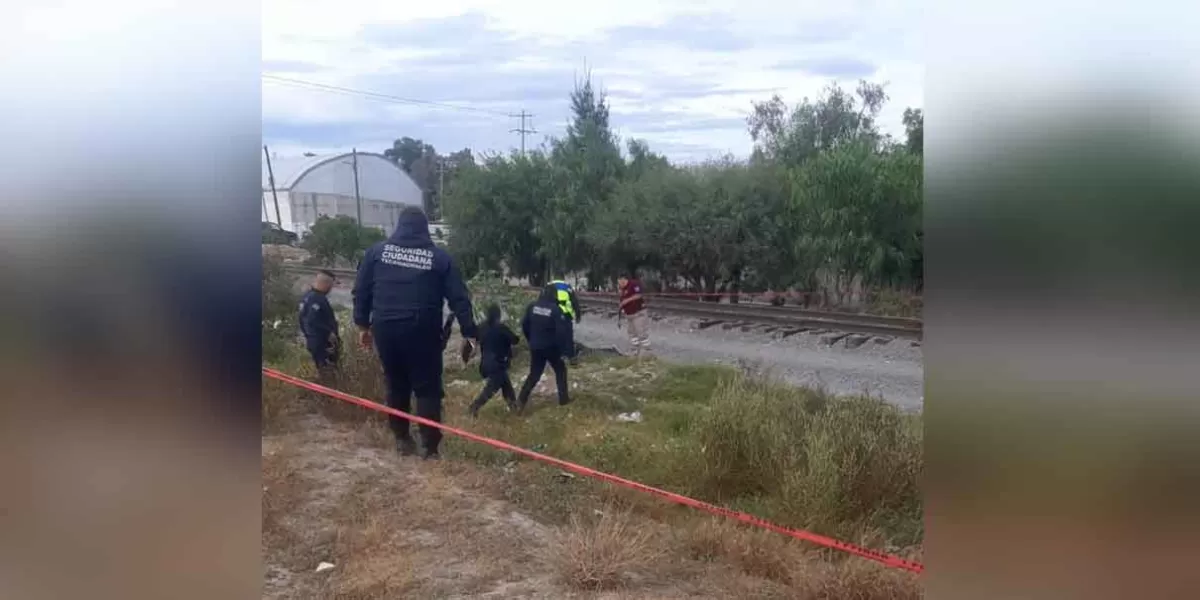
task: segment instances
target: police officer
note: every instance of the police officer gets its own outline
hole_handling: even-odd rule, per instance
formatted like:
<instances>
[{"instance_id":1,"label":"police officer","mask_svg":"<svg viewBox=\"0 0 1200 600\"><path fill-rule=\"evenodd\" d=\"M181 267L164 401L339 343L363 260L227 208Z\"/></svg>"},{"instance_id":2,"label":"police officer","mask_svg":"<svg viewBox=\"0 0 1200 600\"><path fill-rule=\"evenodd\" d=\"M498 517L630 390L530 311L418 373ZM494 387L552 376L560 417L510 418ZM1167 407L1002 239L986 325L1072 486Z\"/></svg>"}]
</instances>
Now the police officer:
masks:
<instances>
[{"instance_id":1,"label":"police officer","mask_svg":"<svg viewBox=\"0 0 1200 600\"><path fill-rule=\"evenodd\" d=\"M556 289L556 300L566 321L569 343L569 348L563 355L568 358L573 365L577 365L576 346L574 340L574 324L580 322L582 313L574 289L566 282L562 280L556 280L549 283Z\"/></svg>"},{"instance_id":2,"label":"police officer","mask_svg":"<svg viewBox=\"0 0 1200 600\"><path fill-rule=\"evenodd\" d=\"M432 242L425 213L419 207L407 207L401 212L395 232L386 241L378 243L367 250L360 265L354 289L354 321L360 332L360 343L365 347L374 342L387 380L387 401L389 406L403 412L411 412L411 396L416 395L417 416L441 423L443 394L442 377L442 328L443 300L447 301L460 326L465 352L477 334L468 290L450 255ZM389 415L398 451L406 457L416 452L408 420ZM424 459L438 459L441 431L432 427L420 426Z\"/></svg>"},{"instance_id":3,"label":"police officer","mask_svg":"<svg viewBox=\"0 0 1200 600\"><path fill-rule=\"evenodd\" d=\"M537 301L528 306L522 320L522 330L529 344L531 357L529 374L524 382L517 400L518 413L523 411L533 389L541 379L547 363L554 369L559 406L571 403L568 392L567 367L563 360L571 343L569 326L571 322L562 313L558 299L559 289L552 283L544 287Z\"/></svg>"},{"instance_id":4,"label":"police officer","mask_svg":"<svg viewBox=\"0 0 1200 600\"><path fill-rule=\"evenodd\" d=\"M336 386L336 375L340 354L341 344L337 319L327 297L335 282L335 275L327 270L321 270L315 276L310 288L303 296L299 306L298 323L308 351L317 369L320 382L328 386Z\"/></svg>"}]
</instances>

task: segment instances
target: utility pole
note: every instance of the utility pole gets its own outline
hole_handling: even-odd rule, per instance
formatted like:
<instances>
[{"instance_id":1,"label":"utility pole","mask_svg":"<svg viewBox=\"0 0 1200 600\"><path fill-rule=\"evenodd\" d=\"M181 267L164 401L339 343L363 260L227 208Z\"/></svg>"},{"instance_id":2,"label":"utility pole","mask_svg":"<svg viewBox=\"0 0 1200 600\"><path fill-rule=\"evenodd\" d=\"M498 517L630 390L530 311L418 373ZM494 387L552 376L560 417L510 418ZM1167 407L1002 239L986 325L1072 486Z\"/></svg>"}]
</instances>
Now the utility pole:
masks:
<instances>
[{"instance_id":1,"label":"utility pole","mask_svg":"<svg viewBox=\"0 0 1200 600\"><path fill-rule=\"evenodd\" d=\"M438 203L438 220L442 220L444 215L444 202L443 198L444 182L444 177L446 169L445 161L444 157L437 157L437 167L439 175L439 184L437 197Z\"/></svg>"},{"instance_id":2,"label":"utility pole","mask_svg":"<svg viewBox=\"0 0 1200 600\"><path fill-rule=\"evenodd\" d=\"M355 147L352 151L352 167L354 179L354 184L356 204L357 222L360 228L363 226L361 200L359 188L359 179L357 161L357 152Z\"/></svg>"},{"instance_id":3,"label":"utility pole","mask_svg":"<svg viewBox=\"0 0 1200 600\"><path fill-rule=\"evenodd\" d=\"M530 117L530 125L532 125L531 117L534 115L527 113L524 109L518 114L509 115L514 118L519 117L521 120L521 124L519 128L510 130L510 132L519 133L521 136L521 152L523 156L525 153L525 138L527 134L538 133L534 128L526 129L526 119Z\"/></svg>"},{"instance_id":4,"label":"utility pole","mask_svg":"<svg viewBox=\"0 0 1200 600\"><path fill-rule=\"evenodd\" d=\"M263 149L268 169L269 181L274 202L274 206L277 219L277 223L281 230L282 228L282 222L278 200L270 157L267 145L263 145Z\"/></svg>"}]
</instances>

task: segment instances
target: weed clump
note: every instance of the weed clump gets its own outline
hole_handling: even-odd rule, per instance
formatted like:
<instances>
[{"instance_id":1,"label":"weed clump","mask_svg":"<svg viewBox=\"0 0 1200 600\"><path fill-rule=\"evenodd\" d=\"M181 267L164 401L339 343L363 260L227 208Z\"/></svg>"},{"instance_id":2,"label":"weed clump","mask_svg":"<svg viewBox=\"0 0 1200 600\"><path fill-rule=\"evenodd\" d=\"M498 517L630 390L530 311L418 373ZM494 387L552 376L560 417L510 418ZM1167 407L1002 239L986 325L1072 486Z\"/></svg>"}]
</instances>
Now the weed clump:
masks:
<instances>
[{"instance_id":1,"label":"weed clump","mask_svg":"<svg viewBox=\"0 0 1200 600\"><path fill-rule=\"evenodd\" d=\"M630 512L609 505L605 510L599 510L599 516L588 517L573 514L568 525L561 529L558 543L552 546L546 557L560 581L569 587L582 590L606 590L620 587L634 571L645 568L661 555L651 533L637 523Z\"/></svg>"},{"instance_id":2,"label":"weed clump","mask_svg":"<svg viewBox=\"0 0 1200 600\"><path fill-rule=\"evenodd\" d=\"M892 530L901 546L919 542L921 506L918 482L922 464L922 441L919 417L905 413L879 399L867 397L832 397L819 391L792 387L763 378L740 374L724 380L714 391L707 409L695 421L691 431L701 446L702 460L697 461L693 492L712 500L741 506L788 525L813 529L829 535L857 538L879 528Z\"/></svg>"}]
</instances>

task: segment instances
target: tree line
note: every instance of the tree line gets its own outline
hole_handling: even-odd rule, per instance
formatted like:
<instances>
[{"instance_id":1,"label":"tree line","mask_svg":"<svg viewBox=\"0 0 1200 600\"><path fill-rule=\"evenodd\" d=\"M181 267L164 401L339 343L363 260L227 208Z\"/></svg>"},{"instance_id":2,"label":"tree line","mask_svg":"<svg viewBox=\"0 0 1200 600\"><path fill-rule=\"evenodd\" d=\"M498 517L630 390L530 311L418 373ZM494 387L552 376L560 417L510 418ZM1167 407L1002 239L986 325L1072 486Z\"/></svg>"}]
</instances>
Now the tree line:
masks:
<instances>
[{"instance_id":1,"label":"tree line","mask_svg":"<svg viewBox=\"0 0 1200 600\"><path fill-rule=\"evenodd\" d=\"M922 159L923 115L919 108L904 112L905 140L882 134L877 119L888 97L882 85L863 81L851 92L831 83L819 97L790 106L777 96L754 104L746 125L755 147L749 159L717 158L698 164L673 164L637 138L623 144L611 130L607 99L585 77L569 96L573 117L564 135L526 153L486 155L480 163L461 161L446 191L451 246L467 273L495 269L538 285L551 277L582 273L592 289L604 286L624 271L637 269L659 287L709 292L820 290L840 296L856 287L919 290L922 282Z\"/></svg>"},{"instance_id":2,"label":"tree line","mask_svg":"<svg viewBox=\"0 0 1200 600\"><path fill-rule=\"evenodd\" d=\"M447 155L440 154L433 145L418 139L405 136L394 141L392 147L385 149L382 154L401 167L414 181L422 191L424 208L431 220L440 220L443 189L448 187L460 167L474 166L474 157L470 149L465 148Z\"/></svg>"}]
</instances>

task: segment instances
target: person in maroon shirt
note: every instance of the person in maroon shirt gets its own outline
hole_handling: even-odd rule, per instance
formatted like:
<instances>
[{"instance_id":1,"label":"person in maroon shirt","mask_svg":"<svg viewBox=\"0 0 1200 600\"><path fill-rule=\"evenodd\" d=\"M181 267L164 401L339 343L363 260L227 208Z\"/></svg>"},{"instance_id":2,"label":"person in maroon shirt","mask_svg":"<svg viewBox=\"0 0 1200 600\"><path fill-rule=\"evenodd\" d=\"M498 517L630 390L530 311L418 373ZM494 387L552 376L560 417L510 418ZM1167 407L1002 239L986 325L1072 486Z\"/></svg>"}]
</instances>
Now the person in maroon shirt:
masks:
<instances>
[{"instance_id":1,"label":"person in maroon shirt","mask_svg":"<svg viewBox=\"0 0 1200 600\"><path fill-rule=\"evenodd\" d=\"M628 323L628 334L635 355L640 355L645 352L649 352L648 324L649 320L645 310L645 301L641 282L637 278L635 272L628 277L621 277L618 281L620 293L620 316L624 316Z\"/></svg>"}]
</instances>

